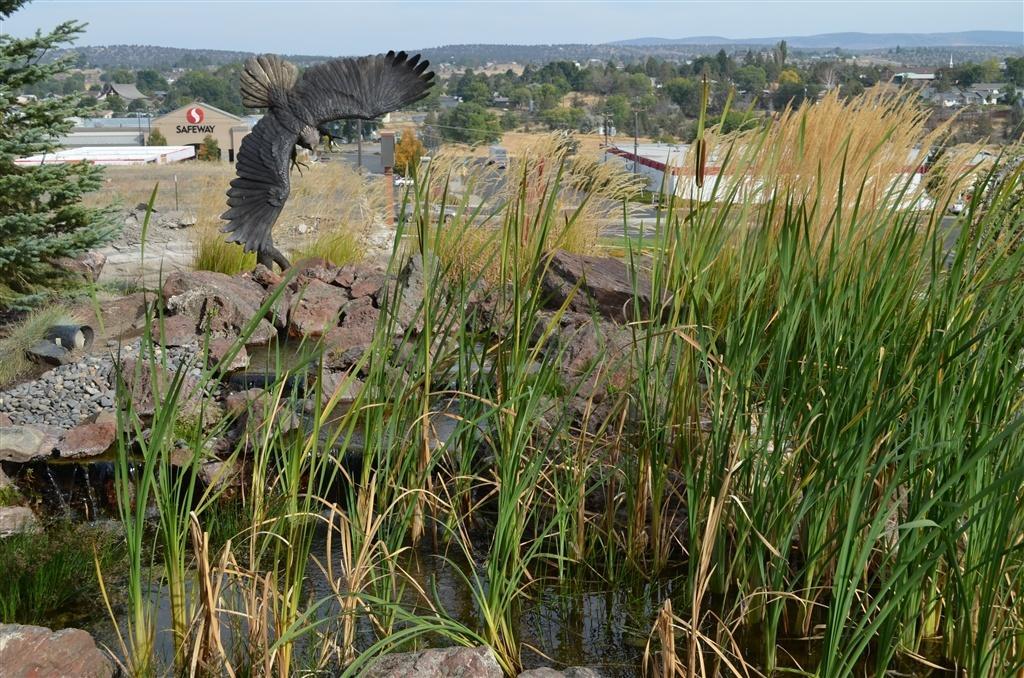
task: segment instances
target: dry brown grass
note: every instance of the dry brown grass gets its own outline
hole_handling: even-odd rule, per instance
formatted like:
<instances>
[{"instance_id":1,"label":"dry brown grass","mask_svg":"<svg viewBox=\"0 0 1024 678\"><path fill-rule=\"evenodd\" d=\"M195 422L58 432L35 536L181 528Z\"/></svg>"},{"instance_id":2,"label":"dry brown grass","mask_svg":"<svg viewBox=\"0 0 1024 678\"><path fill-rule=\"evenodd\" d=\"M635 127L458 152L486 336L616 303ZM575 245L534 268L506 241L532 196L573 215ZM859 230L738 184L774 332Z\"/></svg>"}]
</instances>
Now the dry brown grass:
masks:
<instances>
[{"instance_id":1,"label":"dry brown grass","mask_svg":"<svg viewBox=\"0 0 1024 678\"><path fill-rule=\"evenodd\" d=\"M850 102L842 102L835 91L816 103L807 103L796 109L785 109L765 128L722 136L710 130L706 137L708 166L727 164L721 176L705 176L705 183L719 181L718 200L735 189L744 208L766 204L774 194L803 199L814 211L809 217L812 233L822 234L837 214L849 215L856 206L860 213L886 213L895 203L907 207L925 204L925 182L906 187L907 177L926 160L930 151L946 132L945 125L929 132L925 128L926 114L911 97L900 97L898 93L869 91ZM945 180L930 194L941 206L953 194L962 190L968 181L968 163L978 150L971 145L946 154ZM696 169L696 145L691 145L681 163L687 179ZM781 222L784 205L780 205L769 222L775 227ZM863 192L849 189L864 186Z\"/></svg>"},{"instance_id":2,"label":"dry brown grass","mask_svg":"<svg viewBox=\"0 0 1024 678\"><path fill-rule=\"evenodd\" d=\"M513 222L523 224L524 231L519 234L522 255L527 258L542 230L539 226L549 208L552 212L551 227L545 231L544 250L561 249L579 253L592 253L597 250L603 222L621 213L623 201L639 192L644 182L614 163L601 163L599 153L580 149L575 155L570 155L570 137L560 133L533 135L510 156L507 168L483 167L467 158L457 149L446 149L432 161L429 191L433 202L438 203L451 177L475 194L482 185L497 185L497 190L486 201L473 227L467 227L465 214L471 209L468 205L454 223L431 232L442 260L451 262L454 270L482 276L493 282L498 278L498 262L495 253L497 229L501 228L512 209L526 214L526 219L512 218ZM560 189L552 190L557 181Z\"/></svg>"},{"instance_id":3,"label":"dry brown grass","mask_svg":"<svg viewBox=\"0 0 1024 678\"><path fill-rule=\"evenodd\" d=\"M339 243L344 243L348 258L362 251L363 241L372 228L383 220L387 204L387 186L383 179L363 177L344 163L317 164L292 174L291 194L275 228L275 239L285 251L305 253L321 250L337 252ZM89 196L91 201L97 204L122 204L127 207L147 202L154 186L160 184L154 208L161 212L177 209L196 214L197 226L189 234L195 249L195 266L230 273L251 268L255 259L242 256L239 246L225 243L219 229L224 225L219 216L226 210L226 191L235 167L227 163L186 163L177 165L108 168L105 190Z\"/></svg>"}]
</instances>

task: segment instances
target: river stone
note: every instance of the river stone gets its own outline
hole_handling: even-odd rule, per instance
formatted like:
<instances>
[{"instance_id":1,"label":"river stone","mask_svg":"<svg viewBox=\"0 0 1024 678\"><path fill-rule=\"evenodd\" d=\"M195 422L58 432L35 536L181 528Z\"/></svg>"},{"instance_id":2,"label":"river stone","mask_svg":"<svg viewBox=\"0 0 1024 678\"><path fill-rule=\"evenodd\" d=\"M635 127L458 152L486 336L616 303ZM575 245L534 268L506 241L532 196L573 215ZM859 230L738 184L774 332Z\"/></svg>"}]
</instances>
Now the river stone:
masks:
<instances>
[{"instance_id":1,"label":"river stone","mask_svg":"<svg viewBox=\"0 0 1024 678\"><path fill-rule=\"evenodd\" d=\"M361 674L362 678L503 678L503 673L489 647L454 647L439 649L429 649L416 652L400 653L385 655L375 660Z\"/></svg>"},{"instance_id":2,"label":"river stone","mask_svg":"<svg viewBox=\"0 0 1024 678\"><path fill-rule=\"evenodd\" d=\"M602 674L594 669L583 667L570 667L563 670L557 670L552 668L544 667L524 671L519 674L517 678L602 678Z\"/></svg>"},{"instance_id":3,"label":"river stone","mask_svg":"<svg viewBox=\"0 0 1024 678\"><path fill-rule=\"evenodd\" d=\"M623 323L632 321L635 313L641 317L648 316L651 300L651 282L646 273L637 270L636 291L635 295L630 267L623 261L615 258L580 255L559 250L553 254L548 265L543 269L542 288L546 309L557 310L567 304L568 310L583 313L595 311L604 318Z\"/></svg>"},{"instance_id":4,"label":"river stone","mask_svg":"<svg viewBox=\"0 0 1024 678\"><path fill-rule=\"evenodd\" d=\"M200 465L197 476L206 486L229 495L241 490L244 480L241 465L237 460L207 461Z\"/></svg>"},{"instance_id":5,"label":"river stone","mask_svg":"<svg viewBox=\"0 0 1024 678\"><path fill-rule=\"evenodd\" d=\"M252 411L261 411L264 406L264 400L272 397L268 392L261 388L253 388L230 393L225 400L225 407L228 414L235 417L246 415Z\"/></svg>"},{"instance_id":6,"label":"river stone","mask_svg":"<svg viewBox=\"0 0 1024 678\"><path fill-rule=\"evenodd\" d=\"M221 362L226 356L235 343L235 340L227 338L218 338L211 341L209 347L209 364L212 366ZM250 364L250 357L244 344L235 355L231 362L223 366L223 371L227 372L245 369Z\"/></svg>"},{"instance_id":7,"label":"river stone","mask_svg":"<svg viewBox=\"0 0 1024 678\"><path fill-rule=\"evenodd\" d=\"M371 344L376 330L380 311L373 306L371 297L365 296L348 302L343 309L343 316L340 326L331 329L324 338L325 354L325 364L332 369L346 369L356 363Z\"/></svg>"},{"instance_id":8,"label":"river stone","mask_svg":"<svg viewBox=\"0 0 1024 678\"><path fill-rule=\"evenodd\" d=\"M333 398L337 397L337 405L341 407L352 403L359 394L364 385L362 381L346 372L328 370L324 369L319 379L321 391L322 404L328 402ZM306 402L311 408L313 404L312 398Z\"/></svg>"},{"instance_id":9,"label":"river stone","mask_svg":"<svg viewBox=\"0 0 1024 678\"><path fill-rule=\"evenodd\" d=\"M261 264L257 264L256 268L252 272L248 274L250 279L265 288L271 288L281 283L283 279L281 275Z\"/></svg>"},{"instance_id":10,"label":"river stone","mask_svg":"<svg viewBox=\"0 0 1024 678\"><path fill-rule=\"evenodd\" d=\"M289 334L294 337L320 337L338 325L342 307L348 302L348 294L342 289L324 282L316 278L311 278L295 292L291 300L289 311Z\"/></svg>"},{"instance_id":11,"label":"river stone","mask_svg":"<svg viewBox=\"0 0 1024 678\"><path fill-rule=\"evenodd\" d=\"M422 307L424 296L424 290L426 281L424 263L420 254L416 254L409 261L404 268L399 277L401 289L398 293L401 297L395 306L393 300L391 311L402 329L414 328L416 332L422 332L424 323Z\"/></svg>"},{"instance_id":12,"label":"river stone","mask_svg":"<svg viewBox=\"0 0 1024 678\"><path fill-rule=\"evenodd\" d=\"M356 268L354 281L351 283L349 293L354 300L363 297L370 297L376 300L379 296L380 292L387 282L386 276L381 272L373 270L368 270L361 268Z\"/></svg>"},{"instance_id":13,"label":"river stone","mask_svg":"<svg viewBox=\"0 0 1024 678\"><path fill-rule=\"evenodd\" d=\"M113 411L103 411L87 419L65 433L57 447L60 458L76 459L96 456L102 454L111 448L116 440L117 428L117 417Z\"/></svg>"},{"instance_id":14,"label":"river stone","mask_svg":"<svg viewBox=\"0 0 1024 678\"><path fill-rule=\"evenodd\" d=\"M157 403L163 401L175 377L175 370L151 361L132 357L124 360L121 364L121 376L131 396L133 409L140 417L150 417L155 414ZM205 393L198 385L197 379L191 374L183 376L177 402L179 417L186 418L196 417L202 409L205 423L212 424L219 414L213 401L205 398ZM156 379L154 383L154 371Z\"/></svg>"},{"instance_id":15,"label":"river stone","mask_svg":"<svg viewBox=\"0 0 1024 678\"><path fill-rule=\"evenodd\" d=\"M73 361L72 353L67 349L56 344L55 342L43 340L35 343L27 351L29 358L38 363L59 366L64 365Z\"/></svg>"},{"instance_id":16,"label":"river stone","mask_svg":"<svg viewBox=\"0 0 1024 678\"><path fill-rule=\"evenodd\" d=\"M270 320L277 329L288 329L288 315L293 291L286 286L282 276L259 263L256 268L248 275L251 279L262 287L265 291L261 301L261 305L267 303L270 298L276 295L268 310Z\"/></svg>"},{"instance_id":17,"label":"river stone","mask_svg":"<svg viewBox=\"0 0 1024 678\"><path fill-rule=\"evenodd\" d=\"M146 292L137 292L132 294L103 302L99 308L102 324L109 336L119 336L132 330L144 327L146 316L147 303L152 301L155 295L150 293L148 301ZM115 341L111 347L117 346L119 342Z\"/></svg>"},{"instance_id":18,"label":"river stone","mask_svg":"<svg viewBox=\"0 0 1024 678\"><path fill-rule=\"evenodd\" d=\"M108 658L98 647L90 634L80 629L66 629L55 632L45 627L11 624L0 624L0 668L5 678L57 678L62 677L89 678L111 678L114 674L114 668Z\"/></svg>"},{"instance_id":19,"label":"river stone","mask_svg":"<svg viewBox=\"0 0 1024 678\"><path fill-rule=\"evenodd\" d=\"M194 212L186 210L170 210L164 214L158 223L163 227L173 229L177 229L188 228L196 225L197 221L197 217Z\"/></svg>"},{"instance_id":20,"label":"river stone","mask_svg":"<svg viewBox=\"0 0 1024 678\"><path fill-rule=\"evenodd\" d=\"M300 288L310 280L315 279L329 284L337 276L338 268L325 259L318 257L310 257L294 262L289 272L294 275L295 287Z\"/></svg>"},{"instance_id":21,"label":"river stone","mask_svg":"<svg viewBox=\"0 0 1024 678\"><path fill-rule=\"evenodd\" d=\"M22 533L38 533L41 529L38 519L30 508L23 506L2 506L0 510L0 538ZM0 653L2 653L2 639L0 639ZM0 669L5 665L0 660Z\"/></svg>"},{"instance_id":22,"label":"river stone","mask_svg":"<svg viewBox=\"0 0 1024 678\"><path fill-rule=\"evenodd\" d=\"M24 463L47 457L51 454L57 443L57 436L41 427L22 425L0 426L0 461L6 461L18 463Z\"/></svg>"},{"instance_id":23,"label":"river stone","mask_svg":"<svg viewBox=\"0 0 1024 678\"><path fill-rule=\"evenodd\" d=\"M196 321L190 315L174 315L153 321L159 331L162 345L166 347L178 347L191 345L198 340Z\"/></svg>"}]
</instances>

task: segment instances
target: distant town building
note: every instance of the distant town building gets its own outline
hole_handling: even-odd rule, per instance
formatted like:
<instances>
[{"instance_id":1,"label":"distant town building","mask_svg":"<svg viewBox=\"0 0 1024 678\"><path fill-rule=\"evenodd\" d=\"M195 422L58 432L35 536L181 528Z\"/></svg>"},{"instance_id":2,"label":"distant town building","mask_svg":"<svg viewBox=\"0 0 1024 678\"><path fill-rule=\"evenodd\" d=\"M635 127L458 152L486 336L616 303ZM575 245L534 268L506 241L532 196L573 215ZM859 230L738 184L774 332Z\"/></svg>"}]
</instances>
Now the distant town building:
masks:
<instances>
[{"instance_id":1,"label":"distant town building","mask_svg":"<svg viewBox=\"0 0 1024 678\"><path fill-rule=\"evenodd\" d=\"M945 108L954 108L971 105L980 106L989 106L1001 103L1009 103L1009 89L1005 83L979 83L965 88L956 88L940 91L930 87L923 88L920 92L921 98L928 103Z\"/></svg>"},{"instance_id":2,"label":"distant town building","mask_svg":"<svg viewBox=\"0 0 1024 678\"><path fill-rule=\"evenodd\" d=\"M1000 103L1003 98L1007 95L1007 87L1006 83L977 83L965 89L965 95L970 103L976 103L982 105L994 105Z\"/></svg>"},{"instance_id":3,"label":"distant town building","mask_svg":"<svg viewBox=\"0 0 1024 678\"><path fill-rule=\"evenodd\" d=\"M106 83L100 92L96 99L102 101L111 96L115 95L127 101L142 100L148 100L148 97L140 92L134 84L112 83Z\"/></svg>"},{"instance_id":4,"label":"distant town building","mask_svg":"<svg viewBox=\"0 0 1024 678\"><path fill-rule=\"evenodd\" d=\"M242 118L202 102L193 102L153 119L151 123L151 130L159 130L170 145L191 145L197 152L206 136L210 136L216 140L221 153L221 161L234 162L242 141L250 132L255 123L254 117Z\"/></svg>"},{"instance_id":5,"label":"distant town building","mask_svg":"<svg viewBox=\"0 0 1024 678\"><path fill-rule=\"evenodd\" d=\"M936 80L935 79L935 73L930 73L901 72L894 75L894 79L901 84L922 84Z\"/></svg>"}]
</instances>

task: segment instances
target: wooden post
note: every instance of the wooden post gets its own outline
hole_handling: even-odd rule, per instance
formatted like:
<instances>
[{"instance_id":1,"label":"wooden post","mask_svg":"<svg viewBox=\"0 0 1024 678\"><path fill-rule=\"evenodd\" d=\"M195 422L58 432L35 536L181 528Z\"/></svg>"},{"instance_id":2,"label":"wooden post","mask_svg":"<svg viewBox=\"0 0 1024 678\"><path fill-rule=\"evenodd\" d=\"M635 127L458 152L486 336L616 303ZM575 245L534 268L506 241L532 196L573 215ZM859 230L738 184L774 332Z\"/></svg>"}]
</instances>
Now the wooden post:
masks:
<instances>
[{"instance_id":1,"label":"wooden post","mask_svg":"<svg viewBox=\"0 0 1024 678\"><path fill-rule=\"evenodd\" d=\"M387 185L386 189L388 202L388 219L389 223L393 228L395 225L394 189L393 170L395 151L395 131L381 131L380 136L381 152L380 156Z\"/></svg>"}]
</instances>

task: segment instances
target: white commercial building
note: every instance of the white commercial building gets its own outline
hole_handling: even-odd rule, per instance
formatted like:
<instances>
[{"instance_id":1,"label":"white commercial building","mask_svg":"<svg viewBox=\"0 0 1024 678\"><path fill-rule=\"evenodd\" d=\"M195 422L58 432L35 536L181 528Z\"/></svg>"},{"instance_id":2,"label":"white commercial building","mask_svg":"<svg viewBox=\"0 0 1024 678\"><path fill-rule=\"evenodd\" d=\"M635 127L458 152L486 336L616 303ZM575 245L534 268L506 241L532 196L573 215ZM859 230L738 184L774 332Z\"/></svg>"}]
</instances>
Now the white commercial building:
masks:
<instances>
[{"instance_id":1,"label":"white commercial building","mask_svg":"<svg viewBox=\"0 0 1024 678\"><path fill-rule=\"evenodd\" d=\"M730 169L720 178L722 171L721 159L715 151L709 153L704 165L702 186L697 185L696 167L688 145L656 144L638 144L635 153L632 146L624 147L608 146L605 150L609 161L619 160L628 169L647 179L647 191L655 193L674 194L684 199L710 201L724 197L735 187L737 200L763 201L766 196L761 181L752 176L745 177L737 187L728 180L734 176L735 168ZM919 150L911 150L902 172L895 179L901 182L908 182L907 189L909 194L914 194L921 184L927 168L918 159ZM925 195L917 203L917 209L927 209L931 202ZM892 184L895 191L902 190L904 183ZM734 165L739 161L734 156L732 160Z\"/></svg>"},{"instance_id":2,"label":"white commercial building","mask_svg":"<svg viewBox=\"0 0 1024 678\"><path fill-rule=\"evenodd\" d=\"M79 162L101 165L127 165L166 164L195 158L195 149L191 146L103 146L101 147L86 147L60 150L52 153L40 154L15 160L16 165L25 166Z\"/></svg>"}]
</instances>

